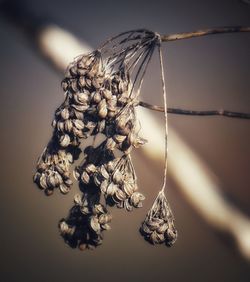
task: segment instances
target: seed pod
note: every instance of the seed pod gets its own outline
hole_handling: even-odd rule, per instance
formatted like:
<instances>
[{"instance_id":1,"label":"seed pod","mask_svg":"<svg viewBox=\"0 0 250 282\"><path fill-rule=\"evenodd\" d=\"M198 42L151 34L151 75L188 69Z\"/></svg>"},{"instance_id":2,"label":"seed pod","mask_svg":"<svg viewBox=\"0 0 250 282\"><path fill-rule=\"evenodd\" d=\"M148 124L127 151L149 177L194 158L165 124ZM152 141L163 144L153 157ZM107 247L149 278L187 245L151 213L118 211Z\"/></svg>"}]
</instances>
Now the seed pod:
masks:
<instances>
[{"instance_id":1,"label":"seed pod","mask_svg":"<svg viewBox=\"0 0 250 282\"><path fill-rule=\"evenodd\" d=\"M99 204L96 204L93 209L93 212L96 214L104 214L105 212L103 205Z\"/></svg>"},{"instance_id":2,"label":"seed pod","mask_svg":"<svg viewBox=\"0 0 250 282\"><path fill-rule=\"evenodd\" d=\"M124 207L128 212L129 210L129 212L133 210L133 208L131 204L130 204L128 199L127 198L124 202Z\"/></svg>"},{"instance_id":3,"label":"seed pod","mask_svg":"<svg viewBox=\"0 0 250 282\"><path fill-rule=\"evenodd\" d=\"M74 197L74 200L75 204L81 206L82 204L82 200L80 195L78 194L77 193Z\"/></svg>"},{"instance_id":4,"label":"seed pod","mask_svg":"<svg viewBox=\"0 0 250 282\"><path fill-rule=\"evenodd\" d=\"M58 121L57 124L57 130L63 132L64 130L64 122Z\"/></svg>"},{"instance_id":5,"label":"seed pod","mask_svg":"<svg viewBox=\"0 0 250 282\"><path fill-rule=\"evenodd\" d=\"M134 192L135 191L134 186L129 183L126 181L124 181L124 184L123 189L126 194L130 197Z\"/></svg>"},{"instance_id":6,"label":"seed pod","mask_svg":"<svg viewBox=\"0 0 250 282\"><path fill-rule=\"evenodd\" d=\"M99 103L97 107L98 111L98 114L100 118L104 118L106 117L108 112L107 107L106 100L104 99L102 99Z\"/></svg>"},{"instance_id":7,"label":"seed pod","mask_svg":"<svg viewBox=\"0 0 250 282\"><path fill-rule=\"evenodd\" d=\"M95 165L93 164L88 164L85 168L86 172L90 174L96 172L97 169Z\"/></svg>"},{"instance_id":8,"label":"seed pod","mask_svg":"<svg viewBox=\"0 0 250 282\"><path fill-rule=\"evenodd\" d=\"M103 97L108 100L110 100L112 97L112 92L107 89L105 89L101 92L103 93Z\"/></svg>"},{"instance_id":9,"label":"seed pod","mask_svg":"<svg viewBox=\"0 0 250 282\"><path fill-rule=\"evenodd\" d=\"M69 119L69 110L67 108L63 108L65 109L62 109L60 114L61 114L62 119L66 120Z\"/></svg>"},{"instance_id":10,"label":"seed pod","mask_svg":"<svg viewBox=\"0 0 250 282\"><path fill-rule=\"evenodd\" d=\"M127 123L127 116L125 115L120 115L118 119L116 121L116 125L119 131L119 129L121 129L125 128L125 127Z\"/></svg>"},{"instance_id":11,"label":"seed pod","mask_svg":"<svg viewBox=\"0 0 250 282\"><path fill-rule=\"evenodd\" d=\"M54 118L51 124L53 128L54 127L55 128L57 124L57 120L55 119Z\"/></svg>"},{"instance_id":12,"label":"seed pod","mask_svg":"<svg viewBox=\"0 0 250 282\"><path fill-rule=\"evenodd\" d=\"M118 189L117 185L116 185L112 182L108 185L107 189L106 194L110 196L113 196L116 192Z\"/></svg>"},{"instance_id":13,"label":"seed pod","mask_svg":"<svg viewBox=\"0 0 250 282\"><path fill-rule=\"evenodd\" d=\"M152 230L148 227L146 223L144 222L141 228L141 230L143 233L150 234L152 233Z\"/></svg>"},{"instance_id":14,"label":"seed pod","mask_svg":"<svg viewBox=\"0 0 250 282\"><path fill-rule=\"evenodd\" d=\"M70 190L70 188L64 184L61 184L59 187L60 191L64 194L67 194Z\"/></svg>"},{"instance_id":15,"label":"seed pod","mask_svg":"<svg viewBox=\"0 0 250 282\"><path fill-rule=\"evenodd\" d=\"M106 124L105 120L103 120L99 122L98 121L97 128L98 133L100 133L104 131L105 130L105 126Z\"/></svg>"},{"instance_id":16,"label":"seed pod","mask_svg":"<svg viewBox=\"0 0 250 282\"><path fill-rule=\"evenodd\" d=\"M47 178L45 174L43 173L42 173L39 180L40 188L45 189L47 189L48 188L46 178Z\"/></svg>"},{"instance_id":17,"label":"seed pod","mask_svg":"<svg viewBox=\"0 0 250 282\"><path fill-rule=\"evenodd\" d=\"M99 92L97 92L99 91L95 92L92 98L92 101L97 104L102 100L102 98Z\"/></svg>"},{"instance_id":18,"label":"seed pod","mask_svg":"<svg viewBox=\"0 0 250 282\"><path fill-rule=\"evenodd\" d=\"M123 176L121 172L117 169L114 173L112 178L114 183L117 184L124 182L123 181Z\"/></svg>"},{"instance_id":19,"label":"seed pod","mask_svg":"<svg viewBox=\"0 0 250 282\"><path fill-rule=\"evenodd\" d=\"M109 179L109 175L110 176L106 169L104 165L102 165L100 169L100 172L102 176L106 179Z\"/></svg>"},{"instance_id":20,"label":"seed pod","mask_svg":"<svg viewBox=\"0 0 250 282\"><path fill-rule=\"evenodd\" d=\"M89 130L93 129L96 125L96 123L92 121L88 121L86 122L85 123L85 128L89 129Z\"/></svg>"},{"instance_id":21,"label":"seed pod","mask_svg":"<svg viewBox=\"0 0 250 282\"><path fill-rule=\"evenodd\" d=\"M116 142L112 139L114 138L108 138L106 142L106 148L111 151L113 151L115 148L116 146Z\"/></svg>"},{"instance_id":22,"label":"seed pod","mask_svg":"<svg viewBox=\"0 0 250 282\"><path fill-rule=\"evenodd\" d=\"M157 228L163 224L164 224L164 220L159 218L152 218L150 219L146 222L149 227L152 231L156 230Z\"/></svg>"},{"instance_id":23,"label":"seed pod","mask_svg":"<svg viewBox=\"0 0 250 282\"><path fill-rule=\"evenodd\" d=\"M114 139L116 143L122 143L126 138L126 136L117 134L116 133L113 137L113 139Z\"/></svg>"},{"instance_id":24,"label":"seed pod","mask_svg":"<svg viewBox=\"0 0 250 282\"><path fill-rule=\"evenodd\" d=\"M61 136L59 142L62 147L67 147L70 143L70 136L67 134L65 134Z\"/></svg>"},{"instance_id":25,"label":"seed pod","mask_svg":"<svg viewBox=\"0 0 250 282\"><path fill-rule=\"evenodd\" d=\"M85 171L83 171L81 177L82 182L86 184L88 184L90 182L90 178L89 174Z\"/></svg>"},{"instance_id":26,"label":"seed pod","mask_svg":"<svg viewBox=\"0 0 250 282\"><path fill-rule=\"evenodd\" d=\"M89 105L83 105L75 104L70 105L75 109L80 112L82 112L86 111L89 107Z\"/></svg>"},{"instance_id":27,"label":"seed pod","mask_svg":"<svg viewBox=\"0 0 250 282\"><path fill-rule=\"evenodd\" d=\"M130 198L130 202L133 206L137 208L142 207L142 203L141 203L145 198L142 194L138 192L134 192L131 196Z\"/></svg>"},{"instance_id":28,"label":"seed pod","mask_svg":"<svg viewBox=\"0 0 250 282\"><path fill-rule=\"evenodd\" d=\"M138 148L148 142L147 141L147 140L143 138L137 136L137 138L133 141L132 145L136 148Z\"/></svg>"},{"instance_id":29,"label":"seed pod","mask_svg":"<svg viewBox=\"0 0 250 282\"><path fill-rule=\"evenodd\" d=\"M100 233L101 229L100 225L98 221L98 218L96 216L92 216L90 220L90 226L94 232L98 233L96 234Z\"/></svg>"},{"instance_id":30,"label":"seed pod","mask_svg":"<svg viewBox=\"0 0 250 282\"><path fill-rule=\"evenodd\" d=\"M106 166L107 171L111 174L114 170L115 166L115 165L114 161L109 161Z\"/></svg>"},{"instance_id":31,"label":"seed pod","mask_svg":"<svg viewBox=\"0 0 250 282\"><path fill-rule=\"evenodd\" d=\"M86 81L84 76L80 76L78 80L78 83L81 88L85 87L86 85Z\"/></svg>"},{"instance_id":32,"label":"seed pod","mask_svg":"<svg viewBox=\"0 0 250 282\"><path fill-rule=\"evenodd\" d=\"M107 193L107 189L109 184L108 180L105 180L101 182L100 189L103 194L106 194Z\"/></svg>"},{"instance_id":33,"label":"seed pod","mask_svg":"<svg viewBox=\"0 0 250 282\"><path fill-rule=\"evenodd\" d=\"M56 177L56 173L51 173L47 178L47 184L48 188L54 188L58 186L59 185L59 181L57 180L60 180ZM61 179L62 181L62 178Z\"/></svg>"},{"instance_id":34,"label":"seed pod","mask_svg":"<svg viewBox=\"0 0 250 282\"><path fill-rule=\"evenodd\" d=\"M46 196L50 196L53 195L54 192L53 189L50 189L48 188L44 190Z\"/></svg>"},{"instance_id":35,"label":"seed pod","mask_svg":"<svg viewBox=\"0 0 250 282\"><path fill-rule=\"evenodd\" d=\"M159 234L155 231L153 231L150 236L150 240L152 244L158 244L163 243L165 239L163 234Z\"/></svg>"},{"instance_id":36,"label":"seed pod","mask_svg":"<svg viewBox=\"0 0 250 282\"><path fill-rule=\"evenodd\" d=\"M106 230L110 230L111 228L109 224L104 224L100 226L103 228L101 229Z\"/></svg>"},{"instance_id":37,"label":"seed pod","mask_svg":"<svg viewBox=\"0 0 250 282\"><path fill-rule=\"evenodd\" d=\"M39 163L38 163L37 167L37 171L40 172L46 170L48 166L46 163L42 162L41 162Z\"/></svg>"},{"instance_id":38,"label":"seed pod","mask_svg":"<svg viewBox=\"0 0 250 282\"><path fill-rule=\"evenodd\" d=\"M84 76L87 72L87 70L85 69L78 68L77 70L77 74L81 76Z\"/></svg>"},{"instance_id":39,"label":"seed pod","mask_svg":"<svg viewBox=\"0 0 250 282\"><path fill-rule=\"evenodd\" d=\"M108 112L107 116L110 118L111 118L115 117L116 113L117 112L113 111L108 110Z\"/></svg>"},{"instance_id":40,"label":"seed pod","mask_svg":"<svg viewBox=\"0 0 250 282\"><path fill-rule=\"evenodd\" d=\"M76 119L73 120L73 125L79 130L83 130L85 126L82 120Z\"/></svg>"},{"instance_id":41,"label":"seed pod","mask_svg":"<svg viewBox=\"0 0 250 282\"><path fill-rule=\"evenodd\" d=\"M73 127L73 134L77 137L81 138L85 137L85 134L81 131L83 130L78 129L75 127Z\"/></svg>"},{"instance_id":42,"label":"seed pod","mask_svg":"<svg viewBox=\"0 0 250 282\"><path fill-rule=\"evenodd\" d=\"M69 71L72 77L75 77L77 74L77 66L73 65L73 66L69 68Z\"/></svg>"},{"instance_id":43,"label":"seed pod","mask_svg":"<svg viewBox=\"0 0 250 282\"><path fill-rule=\"evenodd\" d=\"M104 213L105 214L101 214L98 219L99 222L102 226L102 224L106 224L106 223L110 222L110 218L108 214Z\"/></svg>"},{"instance_id":44,"label":"seed pod","mask_svg":"<svg viewBox=\"0 0 250 282\"><path fill-rule=\"evenodd\" d=\"M64 124L64 128L66 132L71 132L73 128L73 125L71 120L69 119L65 121Z\"/></svg>"},{"instance_id":45,"label":"seed pod","mask_svg":"<svg viewBox=\"0 0 250 282\"><path fill-rule=\"evenodd\" d=\"M78 92L78 88L77 81L78 80L75 79L71 80L70 86L73 93Z\"/></svg>"},{"instance_id":46,"label":"seed pod","mask_svg":"<svg viewBox=\"0 0 250 282\"><path fill-rule=\"evenodd\" d=\"M161 234L165 233L166 229L167 231L168 225L165 223L163 224L157 228L157 232Z\"/></svg>"},{"instance_id":47,"label":"seed pod","mask_svg":"<svg viewBox=\"0 0 250 282\"><path fill-rule=\"evenodd\" d=\"M92 83L91 79L87 78L85 78L86 85L89 89L90 87L91 89Z\"/></svg>"},{"instance_id":48,"label":"seed pod","mask_svg":"<svg viewBox=\"0 0 250 282\"><path fill-rule=\"evenodd\" d=\"M61 84L62 87L64 91L67 91L69 86L67 82L68 81L63 80Z\"/></svg>"},{"instance_id":49,"label":"seed pod","mask_svg":"<svg viewBox=\"0 0 250 282\"><path fill-rule=\"evenodd\" d=\"M86 67L85 62L85 60L84 62L82 58L80 59L79 60L77 64L78 68L81 69L85 69L86 72L88 71L87 68L84 67Z\"/></svg>"},{"instance_id":50,"label":"seed pod","mask_svg":"<svg viewBox=\"0 0 250 282\"><path fill-rule=\"evenodd\" d=\"M66 155L66 160L70 162L71 163L73 163L73 155L72 154L68 152Z\"/></svg>"},{"instance_id":51,"label":"seed pod","mask_svg":"<svg viewBox=\"0 0 250 282\"><path fill-rule=\"evenodd\" d=\"M33 177L33 181L36 183L38 183L40 178L40 175L42 175L38 172L36 172Z\"/></svg>"},{"instance_id":52,"label":"seed pod","mask_svg":"<svg viewBox=\"0 0 250 282\"><path fill-rule=\"evenodd\" d=\"M88 248L87 244L83 243L81 243L81 245L80 243L78 247L80 251L84 251Z\"/></svg>"},{"instance_id":53,"label":"seed pod","mask_svg":"<svg viewBox=\"0 0 250 282\"><path fill-rule=\"evenodd\" d=\"M174 226L172 226L168 228L164 235L165 235L166 243L167 246L172 246L175 242L177 239L177 231Z\"/></svg>"},{"instance_id":54,"label":"seed pod","mask_svg":"<svg viewBox=\"0 0 250 282\"><path fill-rule=\"evenodd\" d=\"M97 184L95 185L99 187L101 185L103 177L98 173L95 173L94 176L94 183Z\"/></svg>"},{"instance_id":55,"label":"seed pod","mask_svg":"<svg viewBox=\"0 0 250 282\"><path fill-rule=\"evenodd\" d=\"M64 181L65 185L68 187L70 187L73 183L71 179L68 179Z\"/></svg>"},{"instance_id":56,"label":"seed pod","mask_svg":"<svg viewBox=\"0 0 250 282\"><path fill-rule=\"evenodd\" d=\"M56 166L55 164L55 169L59 174L63 175L63 174L65 171L64 165L63 167L61 164L57 164Z\"/></svg>"},{"instance_id":57,"label":"seed pod","mask_svg":"<svg viewBox=\"0 0 250 282\"><path fill-rule=\"evenodd\" d=\"M117 188L117 192L116 190L114 197L115 196L116 199L118 199L118 201L124 201L126 199L126 195L122 190L118 189Z\"/></svg>"},{"instance_id":58,"label":"seed pod","mask_svg":"<svg viewBox=\"0 0 250 282\"><path fill-rule=\"evenodd\" d=\"M74 109L74 115L76 119L83 120L84 116L83 112L78 111Z\"/></svg>"},{"instance_id":59,"label":"seed pod","mask_svg":"<svg viewBox=\"0 0 250 282\"><path fill-rule=\"evenodd\" d=\"M73 95L74 99L75 102L80 105L85 105L85 106L87 105L89 100L89 96L87 92L83 92L79 93L76 93Z\"/></svg>"}]
</instances>

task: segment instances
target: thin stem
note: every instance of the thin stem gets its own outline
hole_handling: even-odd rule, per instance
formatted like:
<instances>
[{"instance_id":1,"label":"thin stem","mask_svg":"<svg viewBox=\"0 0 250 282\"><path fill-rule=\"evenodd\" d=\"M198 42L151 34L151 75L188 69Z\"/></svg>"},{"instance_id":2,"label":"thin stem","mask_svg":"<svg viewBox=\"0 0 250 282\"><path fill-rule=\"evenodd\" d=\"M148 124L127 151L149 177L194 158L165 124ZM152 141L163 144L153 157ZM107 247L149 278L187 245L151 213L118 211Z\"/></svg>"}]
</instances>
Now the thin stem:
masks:
<instances>
[{"instance_id":1,"label":"thin stem","mask_svg":"<svg viewBox=\"0 0 250 282\"><path fill-rule=\"evenodd\" d=\"M185 115L200 116L221 116L234 118L249 119L250 119L250 113L246 113L236 112L220 109L221 110L202 110L204 111L198 110L190 110L175 108L168 108L167 111L168 113L173 114ZM150 104L142 101L139 101L139 105L143 107L147 108L151 110L159 111L160 112L164 112L164 107Z\"/></svg>"},{"instance_id":2,"label":"thin stem","mask_svg":"<svg viewBox=\"0 0 250 282\"><path fill-rule=\"evenodd\" d=\"M161 190L162 192L165 190L167 178L167 168L168 144L168 124L167 105L167 99L165 81L164 72L163 61L161 45L161 41L158 47L160 64L161 72L161 77L163 94L164 106L165 125L165 163L164 174L164 178L163 185Z\"/></svg>"},{"instance_id":3,"label":"thin stem","mask_svg":"<svg viewBox=\"0 0 250 282\"><path fill-rule=\"evenodd\" d=\"M184 39L186 39L203 36L215 34L229 33L242 32L250 32L250 27L237 26L234 26L230 27L224 27L212 28L201 30L195 31L193 32L179 33L167 35L163 35L161 36L161 40L162 42L173 41Z\"/></svg>"}]
</instances>

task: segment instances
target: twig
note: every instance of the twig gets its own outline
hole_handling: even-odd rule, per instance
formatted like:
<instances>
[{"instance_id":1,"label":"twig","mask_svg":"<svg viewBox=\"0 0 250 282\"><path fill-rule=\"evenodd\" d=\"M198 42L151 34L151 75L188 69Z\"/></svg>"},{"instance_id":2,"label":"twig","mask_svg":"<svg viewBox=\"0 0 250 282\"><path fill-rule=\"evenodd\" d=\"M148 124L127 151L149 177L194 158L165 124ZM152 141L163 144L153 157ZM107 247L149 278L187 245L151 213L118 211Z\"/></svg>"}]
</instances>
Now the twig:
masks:
<instances>
[{"instance_id":1,"label":"twig","mask_svg":"<svg viewBox=\"0 0 250 282\"><path fill-rule=\"evenodd\" d=\"M198 110L190 110L175 108L168 108L167 111L168 113L173 114L183 115L202 116L222 116L234 118L249 119L250 119L250 114L248 113L235 112L221 109L219 110L202 110L204 111ZM142 101L139 101L139 105L145 108L147 108L151 110L159 111L160 112L164 112L164 107L150 104Z\"/></svg>"},{"instance_id":2,"label":"twig","mask_svg":"<svg viewBox=\"0 0 250 282\"><path fill-rule=\"evenodd\" d=\"M179 33L167 35L162 35L161 38L162 42L174 41L178 40L187 39L191 38L198 37L215 34L231 33L242 32L250 32L250 27L237 26L233 26L231 27L223 27L213 28L195 31L193 32Z\"/></svg>"}]
</instances>

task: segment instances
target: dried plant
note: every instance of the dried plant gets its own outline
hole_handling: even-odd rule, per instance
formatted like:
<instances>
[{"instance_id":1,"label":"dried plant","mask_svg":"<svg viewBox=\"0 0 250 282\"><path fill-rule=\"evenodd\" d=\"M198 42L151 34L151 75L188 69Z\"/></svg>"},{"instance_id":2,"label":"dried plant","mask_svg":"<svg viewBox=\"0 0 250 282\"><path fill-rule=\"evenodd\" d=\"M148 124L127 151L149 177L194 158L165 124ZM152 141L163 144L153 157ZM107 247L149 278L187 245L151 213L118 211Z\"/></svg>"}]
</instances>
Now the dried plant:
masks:
<instances>
[{"instance_id":1,"label":"dried plant","mask_svg":"<svg viewBox=\"0 0 250 282\"><path fill-rule=\"evenodd\" d=\"M145 144L146 140L139 135L140 125L134 108L139 105L155 110L164 111L165 115L165 165L163 185L145 219L141 226L140 231L146 240L153 244L159 244L164 243L168 246L172 246L177 238L177 233L174 223L174 217L166 197L167 173L168 112L183 114L210 115L221 115L242 118L249 118L249 114L231 112L227 111L191 111L168 108L161 48L162 41L169 41L216 33L228 32L249 31L249 28L225 28L177 35L165 36L143 29L125 32L111 38L96 50L88 54L79 56L68 66L62 84L65 95L65 99L55 112L55 117L52 123L54 130L50 141L39 158L34 180L47 195L53 194L54 189L59 188L60 192L64 194L68 193L72 184L70 169L71 165L83 154L81 164L75 167L73 174L79 185L82 195L75 195L75 203L67 218L60 221L59 226L61 235L69 246L83 249L91 249L101 244L103 239L103 231L110 229L111 216L107 209L109 205L131 211L135 208L142 207L142 202L145 198L138 190L136 174L130 155L132 149L137 148ZM159 50L164 108L139 101L144 76L155 48ZM93 145L85 147L82 141L93 136ZM102 135L102 140L97 144L96 135Z\"/></svg>"}]
</instances>

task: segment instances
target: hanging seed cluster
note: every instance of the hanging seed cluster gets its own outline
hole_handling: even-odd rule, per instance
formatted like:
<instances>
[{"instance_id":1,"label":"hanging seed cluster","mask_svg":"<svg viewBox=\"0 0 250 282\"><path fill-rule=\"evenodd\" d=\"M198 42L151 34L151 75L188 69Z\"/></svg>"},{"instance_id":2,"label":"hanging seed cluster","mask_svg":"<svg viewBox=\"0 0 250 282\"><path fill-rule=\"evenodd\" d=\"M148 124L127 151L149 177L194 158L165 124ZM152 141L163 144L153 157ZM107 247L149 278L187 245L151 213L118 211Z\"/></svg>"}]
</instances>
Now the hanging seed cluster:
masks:
<instances>
[{"instance_id":1,"label":"hanging seed cluster","mask_svg":"<svg viewBox=\"0 0 250 282\"><path fill-rule=\"evenodd\" d=\"M81 250L92 249L102 244L103 238L103 231L111 229L109 224L112 218L111 214L107 211L106 207L99 202L99 198L98 193L93 195L93 187L88 186L87 190L91 193L89 194L85 193L82 197L80 195L76 195L74 199L75 204L70 211L69 215L66 219L62 219L59 223L59 227L61 235L66 243L73 248L77 247Z\"/></svg>"},{"instance_id":2,"label":"hanging seed cluster","mask_svg":"<svg viewBox=\"0 0 250 282\"><path fill-rule=\"evenodd\" d=\"M153 244L160 244L164 243L168 246L172 246L177 238L177 232L174 225L174 218L168 202L165 195L163 191L160 191L152 207L148 213L145 220L142 225L140 229L141 233L147 241Z\"/></svg>"},{"instance_id":3,"label":"hanging seed cluster","mask_svg":"<svg viewBox=\"0 0 250 282\"><path fill-rule=\"evenodd\" d=\"M59 188L62 194L68 193L73 182L70 178L70 166L73 161L73 155L71 152L67 151L62 148L59 148L53 144L53 139L51 142L41 155L37 164L37 170L34 176L34 182L36 182L40 188L44 190L47 196L53 194L54 188Z\"/></svg>"},{"instance_id":4,"label":"hanging seed cluster","mask_svg":"<svg viewBox=\"0 0 250 282\"><path fill-rule=\"evenodd\" d=\"M83 154L82 161L73 171L74 178L78 181L80 190L83 194L75 197L74 205L70 211L68 216L60 221L59 228L62 237L69 246L83 249L91 249L101 244L103 239L103 231L110 229L111 216L106 206L115 206L132 212L133 208L140 208L145 197L138 190L136 174L132 162L130 154L133 148L138 148L146 143L146 140L139 136L139 128L135 108L138 104L137 99L139 91L135 91L136 87L140 88L147 65L152 55L154 47L158 44L158 38L155 33L143 30L120 34L118 43L113 38L97 50L89 54L77 57L68 67L61 85L65 93L65 101L57 108L52 125L54 129L51 140L38 160L34 181L50 196L57 187L64 194L68 193L72 184L71 175L71 165ZM92 137L95 141L91 146L85 147L83 140ZM103 136L102 141L96 145L95 137L99 134ZM155 236L150 233L150 238ZM167 227L165 231L171 229Z\"/></svg>"}]
</instances>

